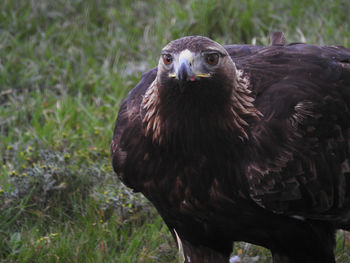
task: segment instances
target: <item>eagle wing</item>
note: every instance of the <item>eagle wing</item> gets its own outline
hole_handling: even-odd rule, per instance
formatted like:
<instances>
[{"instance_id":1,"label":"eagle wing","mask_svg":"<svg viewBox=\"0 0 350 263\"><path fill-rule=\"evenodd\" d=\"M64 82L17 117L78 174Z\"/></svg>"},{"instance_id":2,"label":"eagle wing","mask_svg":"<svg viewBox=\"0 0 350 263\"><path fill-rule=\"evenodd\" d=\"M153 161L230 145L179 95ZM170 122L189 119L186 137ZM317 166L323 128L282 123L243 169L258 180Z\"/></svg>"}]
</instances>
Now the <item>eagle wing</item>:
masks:
<instances>
[{"instance_id":1,"label":"eagle wing","mask_svg":"<svg viewBox=\"0 0 350 263\"><path fill-rule=\"evenodd\" d=\"M235 47L231 46L231 55L239 70L243 71L243 77L249 80L251 89L256 95L255 106L265 117L251 126L251 137L248 143L245 159L245 173L251 198L259 205L274 212L320 219L338 219L350 216L350 50L342 47L321 47L302 44L294 44L286 46L274 46L249 50L244 56L234 53Z\"/></svg>"},{"instance_id":2,"label":"eagle wing","mask_svg":"<svg viewBox=\"0 0 350 263\"><path fill-rule=\"evenodd\" d=\"M140 157L142 145L139 144L143 142L144 136L142 132L142 120L141 105L144 94L156 77L157 73L157 68L154 68L141 76L141 80L137 85L137 86L130 91L127 98L123 102L119 110L118 116L115 127L113 139L111 144L112 164L115 171L121 180L127 185L137 191L141 191L142 186L141 183L143 181L137 179L138 174L140 174L137 170L141 165L137 164L142 161L144 157ZM132 168L125 163L128 157L128 163L132 163ZM124 176L126 174L129 176Z\"/></svg>"}]
</instances>

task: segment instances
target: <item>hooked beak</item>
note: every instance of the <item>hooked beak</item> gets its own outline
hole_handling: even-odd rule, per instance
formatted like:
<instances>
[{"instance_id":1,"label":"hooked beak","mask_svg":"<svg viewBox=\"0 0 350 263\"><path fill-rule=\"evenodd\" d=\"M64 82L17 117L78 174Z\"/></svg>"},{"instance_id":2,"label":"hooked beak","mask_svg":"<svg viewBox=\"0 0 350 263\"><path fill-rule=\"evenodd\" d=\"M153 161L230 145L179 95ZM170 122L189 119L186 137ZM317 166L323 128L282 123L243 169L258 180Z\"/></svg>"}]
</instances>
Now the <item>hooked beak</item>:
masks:
<instances>
[{"instance_id":1,"label":"hooked beak","mask_svg":"<svg viewBox=\"0 0 350 263\"><path fill-rule=\"evenodd\" d=\"M211 76L211 74L210 73L202 72L201 65L200 63L195 64L194 61L195 63L196 56L190 51L186 49L179 54L179 58L178 63L175 62L174 68L172 72L168 74L170 78L175 78L177 81L181 92L183 92L185 87L189 82L193 82L200 79L201 78L207 78Z\"/></svg>"},{"instance_id":2,"label":"hooked beak","mask_svg":"<svg viewBox=\"0 0 350 263\"><path fill-rule=\"evenodd\" d=\"M178 80L182 83L184 83L188 81L194 81L195 79L195 75L192 70L190 64L190 63L187 58L182 58L179 64L179 67L177 71L177 76Z\"/></svg>"},{"instance_id":3,"label":"hooked beak","mask_svg":"<svg viewBox=\"0 0 350 263\"><path fill-rule=\"evenodd\" d=\"M185 86L188 81L195 81L196 77L191 68L190 63L187 58L182 58L179 64L179 65L176 76L179 82L179 87L181 92L183 92Z\"/></svg>"}]
</instances>

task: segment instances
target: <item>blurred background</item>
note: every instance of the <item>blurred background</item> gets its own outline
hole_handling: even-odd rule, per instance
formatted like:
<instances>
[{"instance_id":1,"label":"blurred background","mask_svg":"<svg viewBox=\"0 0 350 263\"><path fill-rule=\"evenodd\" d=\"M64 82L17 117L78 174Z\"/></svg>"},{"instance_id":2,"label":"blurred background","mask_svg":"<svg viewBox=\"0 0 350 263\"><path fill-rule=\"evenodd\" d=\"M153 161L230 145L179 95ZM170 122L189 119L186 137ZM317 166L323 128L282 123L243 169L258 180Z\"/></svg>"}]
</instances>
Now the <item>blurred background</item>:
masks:
<instances>
[{"instance_id":1,"label":"blurred background","mask_svg":"<svg viewBox=\"0 0 350 263\"><path fill-rule=\"evenodd\" d=\"M171 40L187 35L205 35L222 44L244 43L262 45L268 45L270 32L279 30L284 32L288 42L304 42L323 45L342 45L350 48L350 0L306 0L302 1L272 0L165 1L95 0L0 0L0 11L0 262L138 262L177 262L176 246L162 221L150 204L141 196L132 192L119 183L110 166L109 146L118 109L122 101L139 80L142 73L156 66L161 48ZM240 257L242 262L272 262L269 252L262 248L238 242L233 253ZM337 236L337 262L350 262L350 250L347 233L339 232Z\"/></svg>"}]
</instances>

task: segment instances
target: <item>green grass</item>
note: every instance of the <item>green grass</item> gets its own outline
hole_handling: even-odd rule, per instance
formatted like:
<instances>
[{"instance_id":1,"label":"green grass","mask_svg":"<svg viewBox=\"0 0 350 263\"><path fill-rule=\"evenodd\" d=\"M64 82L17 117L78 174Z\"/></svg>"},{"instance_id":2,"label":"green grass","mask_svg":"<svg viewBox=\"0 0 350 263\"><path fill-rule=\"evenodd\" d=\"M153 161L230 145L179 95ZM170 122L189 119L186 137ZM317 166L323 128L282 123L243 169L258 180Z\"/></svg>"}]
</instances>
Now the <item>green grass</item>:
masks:
<instances>
[{"instance_id":1,"label":"green grass","mask_svg":"<svg viewBox=\"0 0 350 263\"><path fill-rule=\"evenodd\" d=\"M183 1L75 0L71 1L61 0L2 0L0 7L0 226L0 262L176 262L176 248L164 224L148 202L121 185L112 172L109 159L109 145L117 112L121 102L128 92L139 80L141 73L157 65L160 49L171 40L186 35L206 35L224 44L237 43L269 44L269 33L278 30L284 31L289 42L304 41L309 43L350 46L350 19L348 13L350 2L346 0L332 1L319 1L315 0L297 1L282 0L266 1L255 0L243 1ZM237 254L260 255L260 262L269 262L269 253L258 247L251 247L241 242L235 249ZM349 262L349 247L347 239L340 232L336 249L338 262Z\"/></svg>"}]
</instances>

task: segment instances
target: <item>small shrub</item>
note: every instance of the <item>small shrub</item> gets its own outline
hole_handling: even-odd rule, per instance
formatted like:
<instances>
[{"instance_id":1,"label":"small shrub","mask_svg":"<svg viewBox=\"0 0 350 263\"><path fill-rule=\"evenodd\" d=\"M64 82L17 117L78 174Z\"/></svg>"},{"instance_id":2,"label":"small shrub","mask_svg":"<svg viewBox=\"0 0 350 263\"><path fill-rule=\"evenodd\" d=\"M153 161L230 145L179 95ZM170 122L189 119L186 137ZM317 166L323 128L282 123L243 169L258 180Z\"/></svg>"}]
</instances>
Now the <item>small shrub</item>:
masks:
<instances>
[{"instance_id":1,"label":"small shrub","mask_svg":"<svg viewBox=\"0 0 350 263\"><path fill-rule=\"evenodd\" d=\"M27 207L43 210L53 207L60 207L67 211L72 210L72 195L79 196L82 200L90 193L94 185L102 175L100 172L96 172L96 167L85 164L77 164L76 160L72 159L70 153L50 150L39 150L35 152L30 151L26 153L27 158L22 165L16 171L15 167L18 162L12 162L10 157L6 166L10 168L7 172L9 186L9 190L1 189L0 200L0 209L7 208L11 206L23 198L28 197ZM17 155L13 153L7 155L8 157Z\"/></svg>"}]
</instances>

